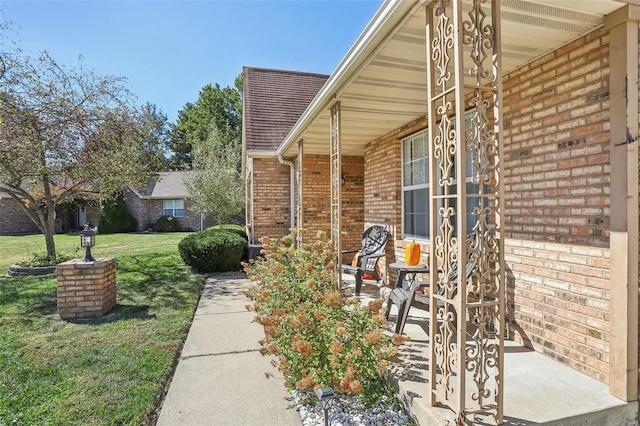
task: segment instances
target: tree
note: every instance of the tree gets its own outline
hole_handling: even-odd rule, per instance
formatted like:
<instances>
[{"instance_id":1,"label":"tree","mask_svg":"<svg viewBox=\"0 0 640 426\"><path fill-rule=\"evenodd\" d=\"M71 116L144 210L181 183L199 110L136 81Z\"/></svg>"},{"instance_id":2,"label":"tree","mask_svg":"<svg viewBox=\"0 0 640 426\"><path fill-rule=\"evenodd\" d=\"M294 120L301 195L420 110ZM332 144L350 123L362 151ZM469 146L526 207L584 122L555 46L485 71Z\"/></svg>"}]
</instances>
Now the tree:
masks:
<instances>
[{"instance_id":1,"label":"tree","mask_svg":"<svg viewBox=\"0 0 640 426\"><path fill-rule=\"evenodd\" d=\"M222 129L212 128L205 142L196 142L193 147L193 160L194 172L186 183L187 189L190 195L194 210L214 218L218 224L226 224L230 222L233 216L241 211L245 202L243 182L239 168L241 157L240 140L233 130L228 127L223 127Z\"/></svg>"},{"instance_id":2,"label":"tree","mask_svg":"<svg viewBox=\"0 0 640 426\"><path fill-rule=\"evenodd\" d=\"M212 85L208 84L201 89L198 99L194 104L188 102L179 113L177 121L171 130L172 167L176 169L189 169L193 167L193 156L192 152L194 144L203 143L207 140L209 134L213 129L224 130L224 132L230 132L234 137L241 138L242 118L242 74L236 78L234 88L228 87L220 88L219 84Z\"/></svg>"},{"instance_id":3,"label":"tree","mask_svg":"<svg viewBox=\"0 0 640 426\"><path fill-rule=\"evenodd\" d=\"M141 107L141 122L144 127L143 134L147 136L143 140L144 148L147 158L144 160L151 170L155 172L165 171L169 169L170 163L166 155L169 150L170 144L170 127L166 116L155 104L147 103Z\"/></svg>"},{"instance_id":4,"label":"tree","mask_svg":"<svg viewBox=\"0 0 640 426\"><path fill-rule=\"evenodd\" d=\"M45 51L36 59L16 55L11 57L4 76L0 81L0 189L16 201L44 234L48 257L55 260L54 221L56 208L66 202L79 199L109 199L119 193L125 183L143 183L150 172L144 158L148 157L144 141L148 136L142 114L131 107L131 95L124 85L124 78L99 75L83 68L81 63L74 68L66 68L57 64Z\"/></svg>"}]
</instances>

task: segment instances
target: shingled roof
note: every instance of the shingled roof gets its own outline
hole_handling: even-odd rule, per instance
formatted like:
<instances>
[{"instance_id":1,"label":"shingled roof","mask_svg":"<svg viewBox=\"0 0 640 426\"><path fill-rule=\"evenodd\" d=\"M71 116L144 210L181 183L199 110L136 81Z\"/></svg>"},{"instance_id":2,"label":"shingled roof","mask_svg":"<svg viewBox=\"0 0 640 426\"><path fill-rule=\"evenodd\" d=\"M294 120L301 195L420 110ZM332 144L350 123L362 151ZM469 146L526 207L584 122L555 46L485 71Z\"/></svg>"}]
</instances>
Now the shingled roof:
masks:
<instances>
[{"instance_id":1,"label":"shingled roof","mask_svg":"<svg viewBox=\"0 0 640 426\"><path fill-rule=\"evenodd\" d=\"M325 75L292 71L244 67L243 72L243 107L245 142L247 151L275 151L329 77Z\"/></svg>"},{"instance_id":2,"label":"shingled roof","mask_svg":"<svg viewBox=\"0 0 640 426\"><path fill-rule=\"evenodd\" d=\"M172 172L160 172L155 176L150 178L145 186L134 190L137 195L142 198L155 199L173 199L188 198L189 196L186 186L186 182L191 174L196 173L193 171L174 171Z\"/></svg>"}]
</instances>

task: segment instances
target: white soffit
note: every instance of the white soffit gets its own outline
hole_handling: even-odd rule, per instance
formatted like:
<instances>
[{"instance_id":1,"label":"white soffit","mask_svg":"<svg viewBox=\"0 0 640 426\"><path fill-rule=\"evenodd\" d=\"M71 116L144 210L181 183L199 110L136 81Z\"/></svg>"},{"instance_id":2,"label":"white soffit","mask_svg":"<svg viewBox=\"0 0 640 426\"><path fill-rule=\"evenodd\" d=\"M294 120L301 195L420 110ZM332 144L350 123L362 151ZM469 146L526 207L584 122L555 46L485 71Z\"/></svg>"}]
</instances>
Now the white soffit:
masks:
<instances>
[{"instance_id":1,"label":"white soffit","mask_svg":"<svg viewBox=\"0 0 640 426\"><path fill-rule=\"evenodd\" d=\"M364 48L362 52L374 50L375 55L367 59L366 66L362 66L363 58L355 58L351 67L343 61L338 70L330 78L325 87L331 87L332 80L341 81L346 77L349 84L332 93L327 93L324 89L319 93L326 99L316 99L302 117L298 124L287 137L278 151L289 158L297 154L297 141L304 140L304 154L329 154L329 112L326 106L331 104L333 99L341 101L342 112L341 131L341 155L364 155L364 145L426 114L426 78L425 7L417 7L411 11L404 23L375 50ZM605 15L625 5L624 2L612 0L501 0L502 55L503 69L505 74L601 26ZM387 23L399 20L384 20L376 33L391 33L395 29ZM388 0L382 5L380 10L387 8L396 1ZM393 9L393 13L408 13L403 9ZM467 2L463 7L468 12L471 3Z\"/></svg>"}]
</instances>

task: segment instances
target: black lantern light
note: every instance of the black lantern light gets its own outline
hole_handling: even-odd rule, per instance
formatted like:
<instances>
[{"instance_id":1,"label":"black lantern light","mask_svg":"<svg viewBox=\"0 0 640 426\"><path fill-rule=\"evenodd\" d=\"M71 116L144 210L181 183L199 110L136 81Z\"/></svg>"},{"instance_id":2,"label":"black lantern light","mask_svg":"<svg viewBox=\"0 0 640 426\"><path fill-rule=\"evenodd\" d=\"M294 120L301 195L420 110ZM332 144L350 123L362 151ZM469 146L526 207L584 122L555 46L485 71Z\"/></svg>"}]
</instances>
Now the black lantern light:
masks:
<instances>
[{"instance_id":1,"label":"black lantern light","mask_svg":"<svg viewBox=\"0 0 640 426\"><path fill-rule=\"evenodd\" d=\"M84 261L95 261L91 254L91 247L95 246L95 232L90 229L88 225L85 225L84 229L80 232L81 240L81 247L86 247L86 252L85 256Z\"/></svg>"}]
</instances>

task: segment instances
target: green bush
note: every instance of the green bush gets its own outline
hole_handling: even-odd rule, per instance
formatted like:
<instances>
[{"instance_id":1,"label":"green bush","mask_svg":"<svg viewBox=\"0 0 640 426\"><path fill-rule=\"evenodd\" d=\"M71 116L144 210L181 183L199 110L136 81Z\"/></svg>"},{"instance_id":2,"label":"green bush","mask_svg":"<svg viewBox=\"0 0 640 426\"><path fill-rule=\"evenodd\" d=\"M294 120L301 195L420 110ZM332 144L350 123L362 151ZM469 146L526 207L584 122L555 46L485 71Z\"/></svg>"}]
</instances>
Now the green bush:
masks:
<instances>
[{"instance_id":1,"label":"green bush","mask_svg":"<svg viewBox=\"0 0 640 426\"><path fill-rule=\"evenodd\" d=\"M248 238L245 226L236 224L228 224L224 225L216 225L206 229L209 230L218 230L223 229L226 231L234 232L241 236L247 243L245 244L245 248L242 255L242 261L248 261L249 250L248 249Z\"/></svg>"},{"instance_id":2,"label":"green bush","mask_svg":"<svg viewBox=\"0 0 640 426\"><path fill-rule=\"evenodd\" d=\"M123 194L121 192L115 200L103 201L101 203L100 215L98 231L103 234L134 232L137 227L137 222L133 215L129 211L125 203Z\"/></svg>"},{"instance_id":3,"label":"green bush","mask_svg":"<svg viewBox=\"0 0 640 426\"><path fill-rule=\"evenodd\" d=\"M165 215L157 219L154 226L156 232L180 232L181 228L179 221L174 217Z\"/></svg>"},{"instance_id":4,"label":"green bush","mask_svg":"<svg viewBox=\"0 0 640 426\"><path fill-rule=\"evenodd\" d=\"M223 229L210 229L191 234L182 239L178 245L179 252L184 262L200 273L217 272L236 271L240 270L242 257L247 244L245 239L240 236L237 232Z\"/></svg>"},{"instance_id":5,"label":"green bush","mask_svg":"<svg viewBox=\"0 0 640 426\"><path fill-rule=\"evenodd\" d=\"M209 230L218 230L223 229L227 231L235 232L241 236L246 240L248 240L248 238L245 227L246 226L234 224L227 224L225 225L216 225L206 229Z\"/></svg>"},{"instance_id":6,"label":"green bush","mask_svg":"<svg viewBox=\"0 0 640 426\"><path fill-rule=\"evenodd\" d=\"M248 277L259 284L246 293L255 302L247 308L256 313L255 321L263 326L266 337L260 343L262 347L260 351L263 355L273 355L277 357L277 367L284 376L286 387L308 392L320 387L331 387L341 393L360 395L365 406L374 403L381 397L391 393L385 384L384 375L387 369L388 361L398 350L393 346L404 341L402 336L387 337L381 328L386 319L381 311L382 299L371 302L364 308L359 299L348 299L336 288L331 244L326 236L319 235L316 243L295 248L289 235L279 240L263 238L264 260L253 261L245 267Z\"/></svg>"}]
</instances>

